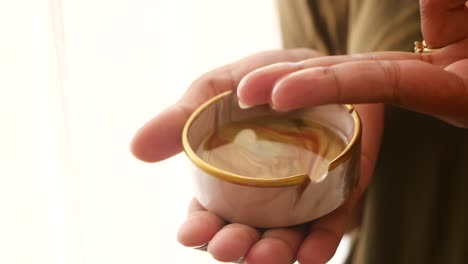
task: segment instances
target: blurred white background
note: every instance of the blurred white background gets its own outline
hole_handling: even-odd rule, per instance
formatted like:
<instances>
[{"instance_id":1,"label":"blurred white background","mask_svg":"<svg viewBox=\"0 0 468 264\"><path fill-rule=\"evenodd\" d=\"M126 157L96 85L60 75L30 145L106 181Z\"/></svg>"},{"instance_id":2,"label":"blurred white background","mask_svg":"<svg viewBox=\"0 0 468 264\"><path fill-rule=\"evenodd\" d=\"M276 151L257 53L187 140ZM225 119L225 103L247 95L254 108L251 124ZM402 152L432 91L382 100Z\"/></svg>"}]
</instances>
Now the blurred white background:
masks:
<instances>
[{"instance_id":1,"label":"blurred white background","mask_svg":"<svg viewBox=\"0 0 468 264\"><path fill-rule=\"evenodd\" d=\"M88 264L151 263L216 263L208 254L179 246L176 240L177 226L184 220L186 207L191 197L191 182L185 168L186 160L182 154L158 164L145 164L132 157L129 151L129 144L134 133L143 123L176 100L194 79L206 71L258 51L281 47L274 2L270 0L204 1L124 0L16 0L0 1L0 263L84 263ZM341 263L342 254L332 263Z\"/></svg>"}]
</instances>

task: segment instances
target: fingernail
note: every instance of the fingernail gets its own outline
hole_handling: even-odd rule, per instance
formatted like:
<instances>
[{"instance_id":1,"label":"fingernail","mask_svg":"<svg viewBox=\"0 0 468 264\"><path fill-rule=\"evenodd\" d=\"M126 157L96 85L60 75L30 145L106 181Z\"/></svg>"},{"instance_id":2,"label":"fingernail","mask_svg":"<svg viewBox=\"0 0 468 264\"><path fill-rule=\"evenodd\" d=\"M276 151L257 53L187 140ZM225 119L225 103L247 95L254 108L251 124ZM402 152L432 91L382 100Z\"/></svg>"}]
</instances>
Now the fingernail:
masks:
<instances>
[{"instance_id":1,"label":"fingernail","mask_svg":"<svg viewBox=\"0 0 468 264\"><path fill-rule=\"evenodd\" d=\"M243 109L247 109L253 107L250 105L246 104L240 100L240 97L241 91L244 87L245 86L246 78L244 78L246 77L242 78L238 85L237 90L238 103L240 108Z\"/></svg>"},{"instance_id":2,"label":"fingernail","mask_svg":"<svg viewBox=\"0 0 468 264\"><path fill-rule=\"evenodd\" d=\"M245 263L245 257L242 257L237 260L232 262L233 263L237 263L241 264Z\"/></svg>"},{"instance_id":3,"label":"fingernail","mask_svg":"<svg viewBox=\"0 0 468 264\"><path fill-rule=\"evenodd\" d=\"M282 112L282 110L280 106L279 108L275 99L274 100L275 96L275 91L277 86L275 85L273 88L271 97L270 102L270 107L274 110L278 112Z\"/></svg>"},{"instance_id":4,"label":"fingernail","mask_svg":"<svg viewBox=\"0 0 468 264\"><path fill-rule=\"evenodd\" d=\"M271 99L272 105L275 105L276 106L275 102L278 95L277 95L279 90L280 90L281 85L282 81L281 79L280 81L276 82L274 86L273 87L271 94Z\"/></svg>"},{"instance_id":5,"label":"fingernail","mask_svg":"<svg viewBox=\"0 0 468 264\"><path fill-rule=\"evenodd\" d=\"M274 98L276 95L279 89L279 87L278 83L282 82L281 81L280 79L280 81L274 84L271 94L271 98Z\"/></svg>"},{"instance_id":6,"label":"fingernail","mask_svg":"<svg viewBox=\"0 0 468 264\"><path fill-rule=\"evenodd\" d=\"M240 96L240 92L243 88L245 85L246 79L244 76L240 81L237 87L237 94L238 98Z\"/></svg>"},{"instance_id":7,"label":"fingernail","mask_svg":"<svg viewBox=\"0 0 468 264\"><path fill-rule=\"evenodd\" d=\"M251 105L246 104L239 100L238 103L240 108L243 109L248 109L252 107Z\"/></svg>"},{"instance_id":8,"label":"fingernail","mask_svg":"<svg viewBox=\"0 0 468 264\"><path fill-rule=\"evenodd\" d=\"M291 109L294 109L289 106L283 104L279 104L278 101L278 92L282 89L281 86L282 81L281 80L277 83L276 83L272 90L271 99L271 100L270 104L272 109L278 112L287 112L293 110Z\"/></svg>"},{"instance_id":9,"label":"fingernail","mask_svg":"<svg viewBox=\"0 0 468 264\"><path fill-rule=\"evenodd\" d=\"M207 249L209 244L208 242L200 246L193 247L193 249L194 249L202 251L207 251Z\"/></svg>"},{"instance_id":10,"label":"fingernail","mask_svg":"<svg viewBox=\"0 0 468 264\"><path fill-rule=\"evenodd\" d=\"M271 104L271 108L275 111L281 113L283 113L291 111L291 109L290 108L280 107L277 106L273 104Z\"/></svg>"},{"instance_id":11,"label":"fingernail","mask_svg":"<svg viewBox=\"0 0 468 264\"><path fill-rule=\"evenodd\" d=\"M304 67L305 62L303 61L298 61L296 62L288 62L287 65L288 66L291 68L300 68Z\"/></svg>"}]
</instances>

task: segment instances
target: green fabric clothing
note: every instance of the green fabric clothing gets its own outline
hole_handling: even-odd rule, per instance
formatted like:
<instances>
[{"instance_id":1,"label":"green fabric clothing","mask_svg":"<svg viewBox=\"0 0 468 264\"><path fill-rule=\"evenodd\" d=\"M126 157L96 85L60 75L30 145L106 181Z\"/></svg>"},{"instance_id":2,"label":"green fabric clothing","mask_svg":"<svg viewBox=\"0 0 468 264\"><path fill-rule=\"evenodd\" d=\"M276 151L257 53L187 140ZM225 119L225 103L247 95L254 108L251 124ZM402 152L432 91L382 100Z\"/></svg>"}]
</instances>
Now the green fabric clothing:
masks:
<instances>
[{"instance_id":1,"label":"green fabric clothing","mask_svg":"<svg viewBox=\"0 0 468 264\"><path fill-rule=\"evenodd\" d=\"M456 128L434 118L402 109L388 106L385 113L385 127L381 151L373 180L367 193L362 224L349 263L369 264L384 263L468 263L468 179L468 129ZM278 0L285 48L305 47L317 49L327 54L340 54L389 50L408 51L413 52L413 41L421 39L418 0L387 0L383 1L369 0L299 0L295 1Z\"/></svg>"}]
</instances>

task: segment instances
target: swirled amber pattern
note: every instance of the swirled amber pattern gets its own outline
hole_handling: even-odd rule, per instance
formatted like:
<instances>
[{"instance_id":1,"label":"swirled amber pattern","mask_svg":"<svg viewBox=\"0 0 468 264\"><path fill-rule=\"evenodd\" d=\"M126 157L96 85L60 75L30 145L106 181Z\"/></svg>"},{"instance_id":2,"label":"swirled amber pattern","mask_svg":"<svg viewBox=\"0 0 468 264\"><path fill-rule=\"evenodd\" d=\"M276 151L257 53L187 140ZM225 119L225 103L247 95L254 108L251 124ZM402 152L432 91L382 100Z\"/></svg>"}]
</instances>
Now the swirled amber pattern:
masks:
<instances>
[{"instance_id":1,"label":"swirled amber pattern","mask_svg":"<svg viewBox=\"0 0 468 264\"><path fill-rule=\"evenodd\" d=\"M249 119L231 123L218 129L203 141L197 151L197 155L206 162L220 169L243 176L258 178L280 178L303 174L308 174L311 179L318 179L327 172L329 162L339 155L345 147L345 142L339 135L323 125L302 119L279 116L269 116L260 118Z\"/></svg>"}]
</instances>

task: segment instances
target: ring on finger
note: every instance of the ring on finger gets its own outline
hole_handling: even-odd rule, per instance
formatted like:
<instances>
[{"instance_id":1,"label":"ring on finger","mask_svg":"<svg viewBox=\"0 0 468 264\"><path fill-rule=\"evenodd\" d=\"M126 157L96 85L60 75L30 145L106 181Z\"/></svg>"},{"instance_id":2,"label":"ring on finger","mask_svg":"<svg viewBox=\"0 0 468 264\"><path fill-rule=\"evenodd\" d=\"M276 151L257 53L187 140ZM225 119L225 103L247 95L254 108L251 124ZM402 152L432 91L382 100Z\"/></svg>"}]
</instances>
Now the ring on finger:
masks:
<instances>
[{"instance_id":1,"label":"ring on finger","mask_svg":"<svg viewBox=\"0 0 468 264\"><path fill-rule=\"evenodd\" d=\"M414 52L417 53L431 53L440 49L433 48L429 48L426 43L424 39L421 43L421 41L415 41L414 44Z\"/></svg>"}]
</instances>

